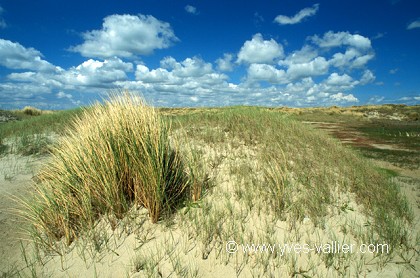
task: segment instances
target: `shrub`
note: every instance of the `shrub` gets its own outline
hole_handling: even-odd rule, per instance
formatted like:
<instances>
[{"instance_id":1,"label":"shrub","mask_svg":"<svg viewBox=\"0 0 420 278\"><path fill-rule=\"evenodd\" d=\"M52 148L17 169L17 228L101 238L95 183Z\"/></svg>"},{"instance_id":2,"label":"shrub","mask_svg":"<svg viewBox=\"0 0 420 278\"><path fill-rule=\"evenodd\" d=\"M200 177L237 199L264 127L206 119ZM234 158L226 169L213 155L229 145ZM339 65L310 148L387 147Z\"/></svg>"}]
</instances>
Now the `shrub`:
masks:
<instances>
[{"instance_id":1,"label":"shrub","mask_svg":"<svg viewBox=\"0 0 420 278\"><path fill-rule=\"evenodd\" d=\"M407 116L409 121L418 121L419 119L419 113L415 112L409 112Z\"/></svg>"},{"instance_id":2,"label":"shrub","mask_svg":"<svg viewBox=\"0 0 420 278\"><path fill-rule=\"evenodd\" d=\"M187 196L190 181L183 160L170 141L169 132L170 128L152 107L147 106L142 99L134 95L127 93L123 95L114 95L102 104L98 103L85 110L83 114L75 119L65 138L59 141L58 145L54 147L52 160L41 172L39 182L36 186L37 195L36 200L25 204L30 209L26 216L33 222L33 236L51 246L55 240L65 237L67 245L71 243L80 232L93 228L96 220L101 216L110 216L121 219L133 205L142 206L148 209L152 222L157 222L164 214L169 213Z\"/></svg>"},{"instance_id":3,"label":"shrub","mask_svg":"<svg viewBox=\"0 0 420 278\"><path fill-rule=\"evenodd\" d=\"M27 106L23 108L22 111L24 114L32 116L38 116L42 114L42 111L41 110L34 107L28 106Z\"/></svg>"}]
</instances>

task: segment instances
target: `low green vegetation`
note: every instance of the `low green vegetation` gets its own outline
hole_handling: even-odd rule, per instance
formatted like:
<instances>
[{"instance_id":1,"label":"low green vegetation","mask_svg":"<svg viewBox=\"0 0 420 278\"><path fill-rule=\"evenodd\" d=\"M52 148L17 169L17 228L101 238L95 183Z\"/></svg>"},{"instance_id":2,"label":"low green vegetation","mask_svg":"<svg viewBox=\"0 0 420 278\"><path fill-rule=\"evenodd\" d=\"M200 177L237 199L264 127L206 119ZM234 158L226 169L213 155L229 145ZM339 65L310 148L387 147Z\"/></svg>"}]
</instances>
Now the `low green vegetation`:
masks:
<instances>
[{"instance_id":1,"label":"low green vegetation","mask_svg":"<svg viewBox=\"0 0 420 278\"><path fill-rule=\"evenodd\" d=\"M12 111L11 115L13 115L18 120L15 120L3 123L0 123L0 133L2 138L19 136L23 134L31 134L48 133L53 132L58 134L62 134L65 129L72 121L74 116L78 115L82 112L82 108L76 108L76 109L52 112L48 113L43 113L38 116L22 116L22 113L18 111Z\"/></svg>"},{"instance_id":2,"label":"low green vegetation","mask_svg":"<svg viewBox=\"0 0 420 278\"><path fill-rule=\"evenodd\" d=\"M72 121L74 116L79 115L82 111L82 109L78 108L77 109L53 112L46 113L42 113L39 115L25 114L21 111L12 111L8 113L2 112L0 116L3 115L11 120L7 122L0 122L0 155L4 154L13 153L24 155L40 154L44 154L48 152L49 146L54 141L51 137L58 135L63 135L66 128Z\"/></svg>"},{"instance_id":3,"label":"low green vegetation","mask_svg":"<svg viewBox=\"0 0 420 278\"><path fill-rule=\"evenodd\" d=\"M230 182L226 184L226 177L214 180L215 186L207 198L200 203L200 209L191 210L184 220L186 228L202 245L202 258L207 259L213 251L217 253L223 250L226 238L233 239L237 242L301 242L302 238L311 237L300 230L300 222L313 223L320 234L329 224L330 218L334 213L343 214L342 218L346 219L346 212L355 210L349 198L351 195L355 202L361 206L367 220L358 223L348 220L340 224L341 237L354 237L360 242L368 242L374 244L385 242L389 243L393 253L401 249L413 251L413 243L408 231L413 219L413 213L406 199L401 192L399 187L391 178L395 173L381 170L349 148L322 132L292 119L288 114L256 107L232 107L220 109L191 110L184 113L175 113L165 112L178 128L184 128L187 135L184 140L193 141L196 146L203 151L203 158L209 147L215 153L207 157L208 170L214 177L226 172ZM294 256L281 257L268 253L257 258L255 275L273 275L282 266L287 265L286 273L292 276L302 274L310 276L322 275L313 264L302 269L302 262ZM324 261L326 266L337 270L336 275L350 275L352 261L363 260L362 258L341 257L329 254ZM237 276L252 261L250 257L221 256L224 263L235 262ZM279 234L277 228L286 222L286 229L291 233L286 236ZM254 230L253 225L261 229Z\"/></svg>"},{"instance_id":4,"label":"low green vegetation","mask_svg":"<svg viewBox=\"0 0 420 278\"><path fill-rule=\"evenodd\" d=\"M185 127L188 140L201 140L209 144L215 144L228 143L246 146L254 150L258 167L264 174L259 181L252 173L252 168L236 165L233 171L243 183L248 184L248 193L252 192L257 193L249 199L258 199L258 195L270 203L273 211L281 217L286 212L291 212L293 221L303 220L306 215L317 223L321 223L326 211L327 206L333 202L333 191L340 190L353 192L357 197L358 202L364 205L366 214L376 217L379 212L386 214L386 219L403 219L409 223L412 219L412 214L406 201L395 184L389 180L389 175L385 175L377 170L372 164L334 139L317 130L293 120L285 114L254 107L234 107L173 116L179 122L180 126ZM377 218L375 227L379 233L384 227Z\"/></svg>"},{"instance_id":5,"label":"low green vegetation","mask_svg":"<svg viewBox=\"0 0 420 278\"><path fill-rule=\"evenodd\" d=\"M356 127L360 131L367 135L371 138L378 140L382 142L387 142L398 145L407 149L420 150L420 122L408 122L376 120L368 124Z\"/></svg>"},{"instance_id":6,"label":"low green vegetation","mask_svg":"<svg viewBox=\"0 0 420 278\"><path fill-rule=\"evenodd\" d=\"M378 160L382 160L387 161L398 167L403 168L415 170L419 168L420 162L420 155L418 151L397 150L383 149L364 147L358 147L357 149L364 157Z\"/></svg>"},{"instance_id":7,"label":"low green vegetation","mask_svg":"<svg viewBox=\"0 0 420 278\"><path fill-rule=\"evenodd\" d=\"M420 162L420 120L418 116L420 113L420 106L390 105L379 106L356 106L349 108L321 108L302 110L296 110L287 111L292 117L300 121L324 123L324 129L331 125L336 125L340 127L331 133L336 137L341 138L348 136L345 132L360 132L359 137L364 137L362 141L351 145L366 157L387 161L401 168L418 169ZM371 144L386 145L382 147L371 146Z\"/></svg>"}]
</instances>

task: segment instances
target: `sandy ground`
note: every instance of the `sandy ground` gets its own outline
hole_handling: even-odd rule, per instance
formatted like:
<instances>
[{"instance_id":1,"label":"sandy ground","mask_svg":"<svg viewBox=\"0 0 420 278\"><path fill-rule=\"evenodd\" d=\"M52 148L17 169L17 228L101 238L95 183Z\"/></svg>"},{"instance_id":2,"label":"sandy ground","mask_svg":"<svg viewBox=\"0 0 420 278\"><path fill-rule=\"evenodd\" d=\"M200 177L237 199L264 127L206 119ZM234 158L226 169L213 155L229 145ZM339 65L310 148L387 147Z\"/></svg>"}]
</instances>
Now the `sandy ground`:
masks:
<instances>
[{"instance_id":1,"label":"sandy ground","mask_svg":"<svg viewBox=\"0 0 420 278\"><path fill-rule=\"evenodd\" d=\"M100 222L97 229L104 240L95 246L88 242L81 241L72 245L69 251L63 256L49 256L32 268L26 267L20 249L20 240L26 238L18 230L25 227L12 212L18 206L10 196L27 196L33 176L48 157L21 157L9 155L0 158L0 272L9 272L13 269L23 269L24 275L31 275L31 272L43 277L117 277L145 277L153 267L155 277L250 277L261 270L258 263L264 255L257 252L228 254L225 250L226 244L232 235L227 232L222 238L210 240L211 244L204 246L198 239L193 239L196 226L180 227L182 211L169 223L151 224L144 210L134 210L113 232L107 224ZM336 241L357 245L361 243L344 235L341 229L349 221L361 226L366 222L360 208L354 201L351 195L342 196L337 195L337 206L344 202L351 208L344 214L338 210L332 210L323 228L314 226L310 218L298 223L290 223L286 220L272 222L270 216L258 213L244 215L242 224L244 233L242 239L235 239L239 244L263 239L268 243L301 243L330 242L332 238ZM218 187L205 199L213 204L213 215L223 215L227 219L216 219L215 222L236 229L242 225L237 222L243 212L241 204L229 201L232 195L235 182L229 174L229 165L238 164L242 161L252 161L253 155L252 150L241 147L235 149L231 147L220 149L205 147L205 156L211 157L222 154L225 158L217 167L213 178ZM350 266L350 276L357 276L359 272L366 277L396 277L399 273L405 277L419 276L420 265L419 256L411 262L417 270L407 268L399 257L395 257L382 268L377 267L382 263L373 257L356 255L349 257L343 255L342 259ZM337 274L331 270L340 267L340 260L335 260L330 269L325 267L325 257L302 254L296 258L289 256L269 257L267 268L276 270L270 274L276 277L286 277L292 272L311 275L311 268L320 277L333 277ZM420 170L413 171L396 168L406 177L398 177L398 182L410 201L416 218L413 234L420 232ZM196 211L198 217L207 217L206 213ZM266 232L267 225L272 227L272 235ZM230 215L226 204L231 204ZM378 162L385 166L392 167L384 162ZM34 260L27 251L29 260ZM101 252L94 253L95 248Z\"/></svg>"},{"instance_id":2,"label":"sandy ground","mask_svg":"<svg viewBox=\"0 0 420 278\"><path fill-rule=\"evenodd\" d=\"M41 166L47 159L47 157L25 157L13 155L7 155L0 158L0 247L0 268L3 272L15 264L22 261L21 251L21 240L26 247L28 239L24 232L26 225L17 214L16 209L22 206L17 202L17 198L23 198L29 195L32 179Z\"/></svg>"}]
</instances>

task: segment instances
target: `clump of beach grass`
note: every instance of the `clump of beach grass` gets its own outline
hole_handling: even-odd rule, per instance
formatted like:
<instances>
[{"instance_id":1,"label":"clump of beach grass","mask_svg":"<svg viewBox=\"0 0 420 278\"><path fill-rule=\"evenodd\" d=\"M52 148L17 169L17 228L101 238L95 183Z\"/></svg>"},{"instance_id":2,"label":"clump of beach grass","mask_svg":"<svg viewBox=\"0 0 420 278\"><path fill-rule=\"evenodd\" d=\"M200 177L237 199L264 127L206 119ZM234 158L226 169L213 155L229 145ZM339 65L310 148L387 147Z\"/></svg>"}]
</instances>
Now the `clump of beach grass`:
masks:
<instances>
[{"instance_id":1,"label":"clump of beach grass","mask_svg":"<svg viewBox=\"0 0 420 278\"><path fill-rule=\"evenodd\" d=\"M40 109L30 106L25 106L22 110L23 113L30 116L38 116L42 114L42 111Z\"/></svg>"},{"instance_id":2,"label":"clump of beach grass","mask_svg":"<svg viewBox=\"0 0 420 278\"><path fill-rule=\"evenodd\" d=\"M67 136L63 137L53 149L50 163L46 165L39 175L39 181L35 186L36 192L35 199L26 201L27 211L24 216L32 222L31 232L35 242L47 247L53 247L58 240L64 239L68 245L83 232L93 229L99 218L122 219L130 208L134 206L147 208L151 222L156 222L164 216L170 213L188 197L190 180L187 167L176 147L176 143L169 135L170 125L163 121L155 109L147 105L142 98L128 92L123 94L114 94L102 104L98 103L84 110L81 115L76 117L72 125L66 132Z\"/></svg>"}]
</instances>

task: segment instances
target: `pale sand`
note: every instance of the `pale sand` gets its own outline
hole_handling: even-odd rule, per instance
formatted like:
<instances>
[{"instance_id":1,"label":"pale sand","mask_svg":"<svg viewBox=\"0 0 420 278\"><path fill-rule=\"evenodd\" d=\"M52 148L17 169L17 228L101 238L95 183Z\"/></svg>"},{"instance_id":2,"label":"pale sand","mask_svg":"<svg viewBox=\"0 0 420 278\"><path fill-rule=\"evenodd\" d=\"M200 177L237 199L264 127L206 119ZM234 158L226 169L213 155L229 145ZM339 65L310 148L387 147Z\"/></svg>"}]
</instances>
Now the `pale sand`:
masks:
<instances>
[{"instance_id":1,"label":"pale sand","mask_svg":"<svg viewBox=\"0 0 420 278\"><path fill-rule=\"evenodd\" d=\"M63 256L48 256L43 259L43 264L36 263L33 268L40 277L117 277L144 277L148 274L146 270L135 271L135 266L140 260L148 263L156 270L155 277L182 277L186 276L209 277L251 277L256 274L265 276L288 277L293 273L305 272L308 276L334 277L340 274L334 268L340 269L340 264L348 265L346 274L353 277L359 275L363 277L394 277L401 273L405 277L413 277L419 275L420 261L418 254L411 261L418 271L406 267L397 256L393 258L383 267L379 259L372 256L358 253L333 253L330 267L326 267L326 254L302 253L291 252L282 256L256 252L230 254L226 253L226 243L230 240L234 240L238 243L299 244L326 244L333 241L354 245L354 252L361 243L352 234L362 232L368 220L361 212L362 208L356 204L352 195L335 192L335 204L330 207L324 225L316 227L310 218L306 218L300 223L276 220L264 211L263 204L257 203L250 209L234 198L236 188L242 183L230 174L232 165L247 163L257 172L253 150L239 143L231 143L224 146L208 146L199 142L197 144L204 152L203 160L215 162L219 157L219 162L213 165L212 178L215 186L202 202L211 204L211 213L205 213L199 208L191 208L191 212L186 212L185 208L178 212L172 220L153 224L147 219L147 213L144 209L134 210L113 232L105 222L99 222L97 230L107 242L102 242L101 251L92 257L91 247L86 241L80 240L72 245L69 252ZM23 274L30 275L31 268L26 268L20 252L17 228L25 224L17 224L15 215L5 213L17 205L7 196L24 195L30 186L31 180L45 157L40 159L8 156L0 158L0 209L1 257L0 271L6 271L15 264L17 269L23 269ZM204 230L204 226L189 224L184 213L191 213L198 219L208 217L216 217L214 223L221 226L222 231L219 237L211 238L209 244L204 245L203 234L197 231L197 227ZM400 184L412 204L416 217L413 235L419 232L420 214L420 187L419 180L412 179L408 180L401 179ZM3 174L14 168L14 174L12 180L5 180ZM339 209L344 204L348 205L346 210ZM351 229L350 233L344 233L342 229ZM264 269L262 262L266 262L266 273ZM27 254L31 253L27 246Z\"/></svg>"},{"instance_id":2,"label":"pale sand","mask_svg":"<svg viewBox=\"0 0 420 278\"><path fill-rule=\"evenodd\" d=\"M3 271L22 260L20 249L21 247L20 241L27 245L28 238L22 230L28 225L17 215L16 209L21 207L15 197L28 197L31 187L32 178L40 168L42 164L47 158L45 157L25 157L13 155L7 155L0 158L0 247L0 269Z\"/></svg>"}]
</instances>

